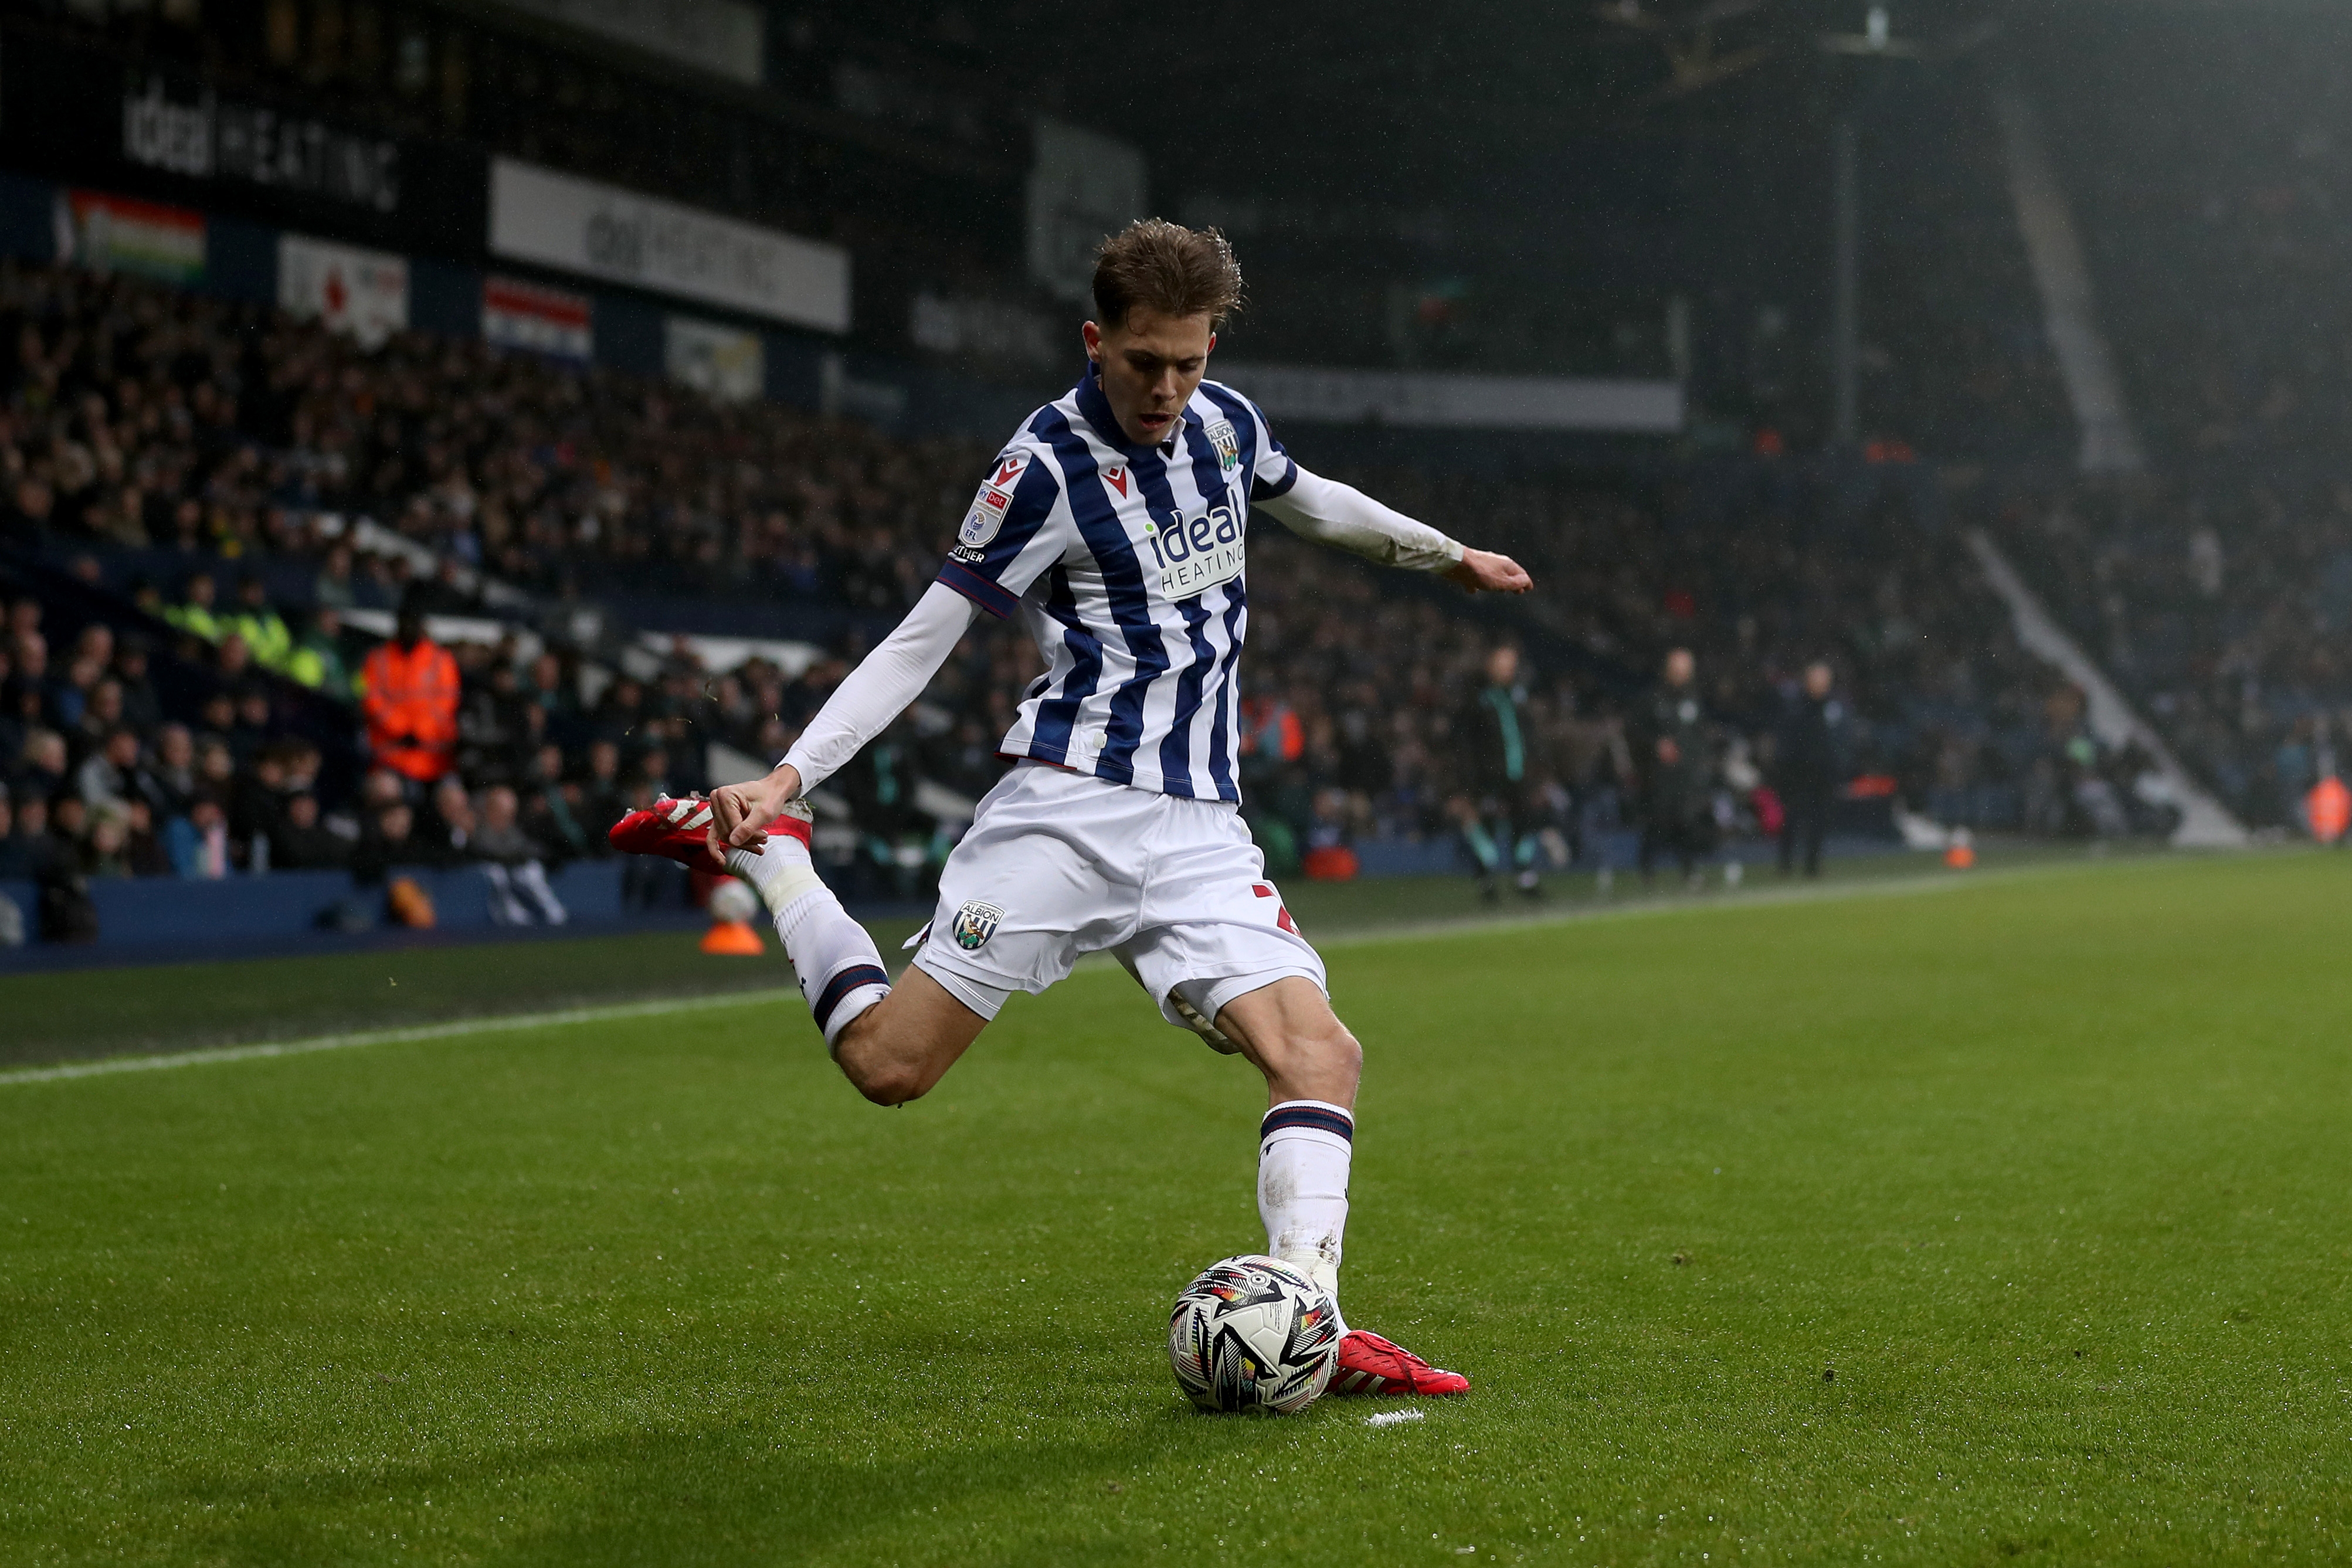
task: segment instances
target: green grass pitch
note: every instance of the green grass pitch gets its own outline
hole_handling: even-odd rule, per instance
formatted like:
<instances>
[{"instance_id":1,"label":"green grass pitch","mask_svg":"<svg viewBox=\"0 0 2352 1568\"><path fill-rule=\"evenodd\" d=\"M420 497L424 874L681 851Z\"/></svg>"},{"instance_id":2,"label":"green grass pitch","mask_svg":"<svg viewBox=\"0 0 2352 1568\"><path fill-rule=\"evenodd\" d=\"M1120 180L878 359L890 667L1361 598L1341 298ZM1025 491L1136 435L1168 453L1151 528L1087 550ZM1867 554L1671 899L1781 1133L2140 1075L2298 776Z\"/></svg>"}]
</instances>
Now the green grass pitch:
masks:
<instances>
[{"instance_id":1,"label":"green grass pitch","mask_svg":"<svg viewBox=\"0 0 2352 1568\"><path fill-rule=\"evenodd\" d=\"M771 1004L0 1088L0 1563L17 1564L1439 1563L2209 1563L2352 1560L2351 863L2315 854L2026 871L1916 896L1865 896L1334 945L1333 991L1368 1049L1345 1290L1348 1315L1473 1375L1477 1391L1409 1423L1369 1427L1370 1401L1328 1400L1289 1421L1202 1417L1179 1401L1163 1358L1166 1303L1197 1268L1262 1244L1252 1201L1256 1077L1160 1023L1123 973L1096 968L1008 1013L930 1099L896 1112L867 1107L836 1077L800 1008Z\"/></svg>"}]
</instances>

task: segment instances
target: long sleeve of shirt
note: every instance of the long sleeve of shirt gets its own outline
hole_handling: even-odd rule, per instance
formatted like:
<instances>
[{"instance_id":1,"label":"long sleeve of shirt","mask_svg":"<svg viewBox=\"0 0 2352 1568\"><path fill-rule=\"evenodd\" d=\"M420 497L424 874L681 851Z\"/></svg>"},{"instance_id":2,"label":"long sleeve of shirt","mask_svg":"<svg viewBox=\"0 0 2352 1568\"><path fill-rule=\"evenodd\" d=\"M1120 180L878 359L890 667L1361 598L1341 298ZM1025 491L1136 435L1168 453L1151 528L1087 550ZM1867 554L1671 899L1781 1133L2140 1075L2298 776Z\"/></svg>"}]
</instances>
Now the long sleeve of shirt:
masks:
<instances>
[{"instance_id":1,"label":"long sleeve of shirt","mask_svg":"<svg viewBox=\"0 0 2352 1568\"><path fill-rule=\"evenodd\" d=\"M1314 474L1301 467L1297 469L1296 481L1284 494L1255 502L1303 537L1353 553L1376 563L1425 572L1442 572L1463 560L1464 547L1439 531L1396 511L1349 486Z\"/></svg>"},{"instance_id":2,"label":"long sleeve of shirt","mask_svg":"<svg viewBox=\"0 0 2352 1568\"><path fill-rule=\"evenodd\" d=\"M783 758L799 772L803 794L814 789L845 765L915 701L951 653L979 611L972 602L952 589L935 583L889 637L873 649L832 694Z\"/></svg>"}]
</instances>

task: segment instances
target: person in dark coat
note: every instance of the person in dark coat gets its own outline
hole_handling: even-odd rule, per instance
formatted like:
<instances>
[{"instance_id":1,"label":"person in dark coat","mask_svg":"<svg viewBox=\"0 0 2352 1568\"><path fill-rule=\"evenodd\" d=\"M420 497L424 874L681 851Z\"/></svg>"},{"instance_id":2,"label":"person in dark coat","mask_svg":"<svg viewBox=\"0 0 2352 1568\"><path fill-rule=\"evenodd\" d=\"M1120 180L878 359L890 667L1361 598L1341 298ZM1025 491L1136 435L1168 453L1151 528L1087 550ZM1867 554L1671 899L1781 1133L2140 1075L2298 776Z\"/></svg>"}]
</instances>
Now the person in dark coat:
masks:
<instances>
[{"instance_id":1,"label":"person in dark coat","mask_svg":"<svg viewBox=\"0 0 2352 1568\"><path fill-rule=\"evenodd\" d=\"M1637 710L1635 759L1642 784L1643 826L1639 867L1646 881L1661 855L1675 858L1686 880L1695 881L1703 874L1699 863L1713 851L1714 826L1709 793L1711 775L1706 719L1695 680L1695 658L1689 649L1677 647L1669 652L1661 680Z\"/></svg>"},{"instance_id":2,"label":"person in dark coat","mask_svg":"<svg viewBox=\"0 0 2352 1568\"><path fill-rule=\"evenodd\" d=\"M1531 798L1533 731L1526 713L1526 694L1519 683L1519 656L1515 647L1496 647L1486 658L1484 687L1456 719L1453 729L1471 808L1463 820L1464 837L1478 867L1482 895L1488 901L1498 900L1501 878L1515 868L1518 891L1532 898L1541 893L1530 835L1538 816Z\"/></svg>"},{"instance_id":3,"label":"person in dark coat","mask_svg":"<svg viewBox=\"0 0 2352 1568\"><path fill-rule=\"evenodd\" d=\"M1782 721L1777 746L1777 769L1784 812L1778 860L1782 876L1790 875L1801 853L1805 877L1817 878L1832 802L1843 769L1843 705L1833 696L1834 676L1828 663L1815 662L1806 668L1801 691Z\"/></svg>"}]
</instances>

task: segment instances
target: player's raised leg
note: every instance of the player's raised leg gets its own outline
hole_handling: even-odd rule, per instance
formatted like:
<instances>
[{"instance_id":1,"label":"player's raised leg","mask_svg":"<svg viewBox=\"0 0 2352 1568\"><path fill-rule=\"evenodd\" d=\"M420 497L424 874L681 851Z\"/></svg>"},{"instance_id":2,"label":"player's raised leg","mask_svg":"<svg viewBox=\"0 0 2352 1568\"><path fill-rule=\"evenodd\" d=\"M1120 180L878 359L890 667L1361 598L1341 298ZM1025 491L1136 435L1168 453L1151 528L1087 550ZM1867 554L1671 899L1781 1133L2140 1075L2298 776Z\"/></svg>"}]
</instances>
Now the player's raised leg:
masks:
<instances>
[{"instance_id":1,"label":"player's raised leg","mask_svg":"<svg viewBox=\"0 0 2352 1568\"><path fill-rule=\"evenodd\" d=\"M972 1010L920 967L910 965L884 999L859 1016L833 1040L831 1048L836 1061L859 1092L879 1105L898 1105L929 1092L969 1047L989 1020Z\"/></svg>"},{"instance_id":2,"label":"player's raised leg","mask_svg":"<svg viewBox=\"0 0 2352 1568\"><path fill-rule=\"evenodd\" d=\"M699 869L730 871L752 885L767 906L827 1047L854 1085L876 1103L897 1105L927 1092L971 1043L986 1021L918 969L895 990L871 936L816 875L810 849L812 814L804 802L791 802L766 826L763 843L719 849L711 842L712 805L707 800L665 798L617 823L609 837L624 851L666 856Z\"/></svg>"},{"instance_id":3,"label":"player's raised leg","mask_svg":"<svg viewBox=\"0 0 2352 1568\"><path fill-rule=\"evenodd\" d=\"M871 936L816 875L810 852L808 808L795 801L761 845L727 848L727 867L757 888L767 905L833 1058L860 1093L879 1105L900 1105L929 1091L964 1052L987 1022L919 968L909 968L894 989Z\"/></svg>"},{"instance_id":4,"label":"player's raised leg","mask_svg":"<svg viewBox=\"0 0 2352 1568\"><path fill-rule=\"evenodd\" d=\"M1261 1124L1258 1199L1270 1254L1299 1268L1337 1299L1355 1127L1353 1107L1361 1068L1361 1048L1315 982L1293 973L1225 1001L1214 1014L1214 1025L1265 1075L1271 1104ZM1468 1392L1466 1378L1437 1368L1378 1335L1344 1327L1339 1362L1329 1393L1448 1394Z\"/></svg>"}]
</instances>

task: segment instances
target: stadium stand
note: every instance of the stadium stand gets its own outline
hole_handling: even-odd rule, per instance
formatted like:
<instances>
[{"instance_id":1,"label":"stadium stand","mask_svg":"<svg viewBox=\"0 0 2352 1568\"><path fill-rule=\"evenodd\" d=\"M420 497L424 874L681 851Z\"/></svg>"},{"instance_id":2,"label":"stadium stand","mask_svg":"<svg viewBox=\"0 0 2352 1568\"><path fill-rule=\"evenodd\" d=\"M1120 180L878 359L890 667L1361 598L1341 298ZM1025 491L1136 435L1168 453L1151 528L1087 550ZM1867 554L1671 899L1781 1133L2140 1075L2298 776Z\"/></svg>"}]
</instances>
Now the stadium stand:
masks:
<instances>
[{"instance_id":1,"label":"stadium stand","mask_svg":"<svg viewBox=\"0 0 2352 1568\"><path fill-rule=\"evenodd\" d=\"M854 658L921 590L986 446L891 437L865 426L412 331L371 353L321 326L131 279L17 266L0 275L8 405L1 442L15 600L1 739L19 796L24 860L56 854L99 876L338 866L561 865L604 855L603 827L654 792L707 787L713 745L763 761L779 754ZM1844 666L1855 711L1853 770L1921 811L1973 827L2069 830L2066 708L1958 557L1915 466L1881 464L1850 494L1792 465L1742 458L1688 488L1672 518L1655 486L1375 470L1351 475L1402 506L1518 551L1547 584L1530 607L1482 608L1265 540L1252 570L1259 675L1247 713L1251 811L1279 867L1318 846L1442 866L1463 808L1445 739L1493 640L1530 646L1546 847L1555 860L1603 856L1627 817L1620 714L1669 646L1694 646L1725 737L1723 824L1754 832L1779 713L1804 661L1829 655ZM1024 636L984 622L925 703L843 779L835 868L867 894L912 893L998 768L991 748L1037 664ZM368 647L403 602L460 619L455 787L368 768L354 699ZM583 640L559 635L583 600L663 604L646 587L741 610L824 650L791 669L765 657L712 672L677 643L667 661L608 659L625 626Z\"/></svg>"},{"instance_id":2,"label":"stadium stand","mask_svg":"<svg viewBox=\"0 0 2352 1568\"><path fill-rule=\"evenodd\" d=\"M2333 768L2333 739L2352 718L2352 675L2339 653L2337 634L2352 614L2352 497L2338 484L2279 475L2263 480L2219 468L2168 479L2026 489L2000 506L1996 529L2075 636L2165 735L2171 747L2250 827L2300 828L2305 794Z\"/></svg>"},{"instance_id":3,"label":"stadium stand","mask_svg":"<svg viewBox=\"0 0 2352 1568\"><path fill-rule=\"evenodd\" d=\"M2163 733L2175 751L2250 827L2301 831L2305 794L2334 767L2334 737L2352 716L2352 678L2336 646L2352 610L2352 501L2329 458L2352 413L2352 365L2345 362L2346 303L2336 281L2352 255L2343 224L2352 138L2336 68L2344 37L2342 18L2312 14L2182 18L2176 27L2105 31L2053 16L2035 24L2032 58L2053 153L2080 210L2099 300L2152 461L2147 476L2090 481L2024 470L1992 487L1981 504L1984 520L2078 640Z\"/></svg>"}]
</instances>

